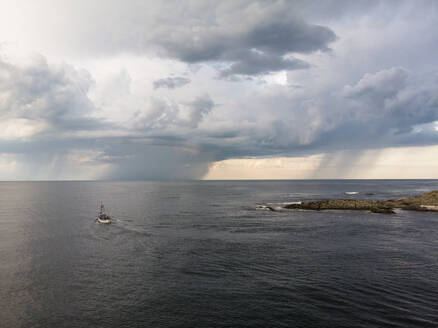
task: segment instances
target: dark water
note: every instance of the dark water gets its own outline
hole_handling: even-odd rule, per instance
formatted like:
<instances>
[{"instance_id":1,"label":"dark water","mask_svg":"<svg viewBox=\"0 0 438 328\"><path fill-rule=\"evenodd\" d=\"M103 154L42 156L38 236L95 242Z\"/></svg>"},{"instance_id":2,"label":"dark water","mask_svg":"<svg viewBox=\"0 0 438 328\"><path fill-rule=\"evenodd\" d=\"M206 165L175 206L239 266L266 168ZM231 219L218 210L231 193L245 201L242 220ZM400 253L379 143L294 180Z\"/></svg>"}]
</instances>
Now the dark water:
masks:
<instances>
[{"instance_id":1,"label":"dark water","mask_svg":"<svg viewBox=\"0 0 438 328\"><path fill-rule=\"evenodd\" d=\"M400 212L394 215L369 214L360 212L263 211L256 204L279 203L309 199L347 197L370 198L396 198L438 189L438 180L421 181L302 181L226 182L70 182L0 183L0 327L438 327L438 213ZM93 222L101 199L116 219L113 225L100 225ZM357 196L345 196L344 191L359 191Z\"/></svg>"}]
</instances>

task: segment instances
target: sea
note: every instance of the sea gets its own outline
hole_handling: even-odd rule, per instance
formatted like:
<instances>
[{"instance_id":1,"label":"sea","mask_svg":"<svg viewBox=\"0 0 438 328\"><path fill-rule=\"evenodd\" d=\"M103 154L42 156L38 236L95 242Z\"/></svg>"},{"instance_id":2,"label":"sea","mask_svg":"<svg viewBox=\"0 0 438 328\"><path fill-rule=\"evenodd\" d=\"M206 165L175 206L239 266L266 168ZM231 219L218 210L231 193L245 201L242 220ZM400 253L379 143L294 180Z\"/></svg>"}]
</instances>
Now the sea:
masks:
<instances>
[{"instance_id":1,"label":"sea","mask_svg":"<svg viewBox=\"0 0 438 328\"><path fill-rule=\"evenodd\" d=\"M370 199L394 199L411 196L438 189L438 180L296 180L292 181L215 181L61 182L0 182L0 327L275 327L438 327L438 213L400 211L393 215L375 214L359 211L304 211L283 209L284 204L306 200L345 198ZM102 201L113 219L112 225L105 225L94 222Z\"/></svg>"}]
</instances>

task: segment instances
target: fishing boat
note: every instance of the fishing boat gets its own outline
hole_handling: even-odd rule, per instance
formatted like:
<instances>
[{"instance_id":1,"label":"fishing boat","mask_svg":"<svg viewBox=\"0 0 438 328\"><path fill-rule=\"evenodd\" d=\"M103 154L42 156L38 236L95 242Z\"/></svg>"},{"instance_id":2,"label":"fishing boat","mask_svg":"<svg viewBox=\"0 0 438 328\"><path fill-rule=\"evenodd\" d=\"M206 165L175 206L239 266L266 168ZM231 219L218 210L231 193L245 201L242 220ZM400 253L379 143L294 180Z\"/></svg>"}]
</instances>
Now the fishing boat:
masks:
<instances>
[{"instance_id":1,"label":"fishing boat","mask_svg":"<svg viewBox=\"0 0 438 328\"><path fill-rule=\"evenodd\" d=\"M96 221L103 224L109 224L111 223L111 219L109 215L106 214L105 209L103 203L101 203L100 208L100 210L97 217Z\"/></svg>"}]
</instances>

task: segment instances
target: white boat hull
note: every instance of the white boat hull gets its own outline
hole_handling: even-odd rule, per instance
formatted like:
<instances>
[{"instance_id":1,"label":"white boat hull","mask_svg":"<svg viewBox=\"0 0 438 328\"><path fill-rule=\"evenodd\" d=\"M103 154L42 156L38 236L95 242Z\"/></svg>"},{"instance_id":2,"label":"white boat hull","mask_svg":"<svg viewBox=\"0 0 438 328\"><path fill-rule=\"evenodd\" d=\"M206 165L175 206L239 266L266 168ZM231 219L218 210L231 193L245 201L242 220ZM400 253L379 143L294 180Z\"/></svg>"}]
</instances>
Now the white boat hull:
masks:
<instances>
[{"instance_id":1,"label":"white boat hull","mask_svg":"<svg viewBox=\"0 0 438 328\"><path fill-rule=\"evenodd\" d=\"M106 224L110 224L111 222L111 220L109 219L102 219L98 218L95 220L99 223Z\"/></svg>"}]
</instances>

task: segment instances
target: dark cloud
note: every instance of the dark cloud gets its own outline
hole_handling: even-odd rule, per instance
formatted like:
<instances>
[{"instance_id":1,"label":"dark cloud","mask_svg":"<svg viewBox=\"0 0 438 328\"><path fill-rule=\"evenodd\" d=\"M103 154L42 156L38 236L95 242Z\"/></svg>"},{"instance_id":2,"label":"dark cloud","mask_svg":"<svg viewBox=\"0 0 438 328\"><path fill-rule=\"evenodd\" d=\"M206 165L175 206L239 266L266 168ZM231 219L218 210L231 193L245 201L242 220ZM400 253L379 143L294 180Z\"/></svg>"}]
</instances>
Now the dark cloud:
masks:
<instances>
[{"instance_id":1,"label":"dark cloud","mask_svg":"<svg viewBox=\"0 0 438 328\"><path fill-rule=\"evenodd\" d=\"M181 77L169 77L161 79L160 79L153 81L154 89L163 88L173 89L176 88L181 87L187 84L191 81L189 78Z\"/></svg>"},{"instance_id":2,"label":"dark cloud","mask_svg":"<svg viewBox=\"0 0 438 328\"><path fill-rule=\"evenodd\" d=\"M105 132L122 126L113 126L88 117L95 109L91 102L79 86L88 87L93 80L86 74L85 81L79 78L80 74L69 66L56 70L41 60L24 68L2 62L0 92L3 99L1 113L3 119L24 118L31 120L43 120L50 125L50 129L29 140L2 141L0 145L3 153L16 154L22 161L44 167L55 167L54 172L62 171L62 161L71 161L72 153L92 152L86 164L101 165L110 164L112 168L104 177L118 179L175 178L193 178L201 176L207 171L209 161L236 157L310 154L348 149L363 149L437 144L438 134L432 122L438 121L438 82L417 83L420 79L407 70L397 67L366 74L354 83L339 87L328 93L324 90L309 88L300 89L298 95L288 87L283 87L260 94L252 94L233 104L231 108L239 108L238 112L232 111L226 121L212 118L216 104L208 94L197 96L192 101L178 102L154 98L147 107L132 119L135 129L124 128L121 132L124 136L108 137ZM81 131L92 134L103 130L103 135L95 137L70 137L69 132ZM36 80L45 82L34 86Z\"/></svg>"},{"instance_id":3,"label":"dark cloud","mask_svg":"<svg viewBox=\"0 0 438 328\"><path fill-rule=\"evenodd\" d=\"M256 50L266 54L280 56L290 53L307 53L319 50L328 51L328 44L336 39L336 35L329 28L315 25L308 24L292 16L287 16L282 13L278 13L265 17L251 26L242 26L240 30L232 31L237 26L222 26L211 31L206 28L187 35L183 34L177 39L156 40L170 56L191 63L211 61L233 61L237 59L244 60L248 50Z\"/></svg>"},{"instance_id":4,"label":"dark cloud","mask_svg":"<svg viewBox=\"0 0 438 328\"><path fill-rule=\"evenodd\" d=\"M278 71L308 68L309 66L306 62L294 58L290 59L275 55L266 55L266 54L254 51L245 51L245 52L235 57L236 61L232 63L228 69L222 70L220 74L225 77L232 75L254 75L265 74Z\"/></svg>"},{"instance_id":5,"label":"dark cloud","mask_svg":"<svg viewBox=\"0 0 438 328\"><path fill-rule=\"evenodd\" d=\"M7 153L12 155L15 162L19 163L19 171L11 178L28 180L41 179L64 179L68 178L79 179L73 174L84 174L83 170L97 169L97 178L108 180L134 180L175 179L197 179L208 171L208 164L213 158L209 152L199 152L180 141L170 140L163 142L158 137L150 138L126 137L102 137L100 138L68 138L10 141L0 141L0 145L3 154ZM110 166L107 170L101 171L106 165Z\"/></svg>"},{"instance_id":6,"label":"dark cloud","mask_svg":"<svg viewBox=\"0 0 438 328\"><path fill-rule=\"evenodd\" d=\"M300 90L300 96L296 96L290 89L282 88L274 93L270 92L264 95L252 95L234 106L240 106L240 112L248 112L241 124L236 124L232 130L229 125L226 137L216 141L219 131L204 131L206 138L201 139L206 149L218 148L221 158L248 156L260 156L286 154L308 154L346 149L366 149L408 145L413 146L429 145L438 142L438 132L434 127L434 122L438 121L438 83L417 84L419 79L403 68L391 68L371 74L366 74L354 84L342 87L329 93L311 89Z\"/></svg>"},{"instance_id":7,"label":"dark cloud","mask_svg":"<svg viewBox=\"0 0 438 328\"><path fill-rule=\"evenodd\" d=\"M346 86L344 89L344 94L349 100L350 104L356 113L355 115L357 120L374 122L374 126L380 126L384 128L392 128L401 133L410 131L415 125L429 123L438 120L438 104L435 99L438 91L437 85L416 85L414 81L409 81L410 73L406 70L402 68L391 68L372 74L367 74L353 86Z\"/></svg>"},{"instance_id":8,"label":"dark cloud","mask_svg":"<svg viewBox=\"0 0 438 328\"><path fill-rule=\"evenodd\" d=\"M307 53L319 50L325 51L329 50L328 44L336 40L336 35L330 28L322 26L309 24L287 13L282 12L267 18L256 25L236 42L242 41L249 49L256 49L268 53L273 53L281 55L292 52L295 53Z\"/></svg>"},{"instance_id":9,"label":"dark cloud","mask_svg":"<svg viewBox=\"0 0 438 328\"><path fill-rule=\"evenodd\" d=\"M144 140L129 139L123 139L118 143L112 143L105 152L103 159L107 158L114 167L107 175L105 179L123 180L162 179L195 179L206 174L208 168L208 164L212 159L208 152L199 153L189 148L179 147L168 145L155 145L153 140L144 139Z\"/></svg>"},{"instance_id":10,"label":"dark cloud","mask_svg":"<svg viewBox=\"0 0 438 328\"><path fill-rule=\"evenodd\" d=\"M181 33L177 38L165 38L161 36L154 41L163 49L164 53L171 57L189 63L212 62L222 62L227 63L232 67L221 72L222 77L235 74L242 75L256 75L285 70L301 69L309 66L304 61L292 58L284 58L285 55L293 53L307 53L317 51L329 51L328 45L336 39L335 33L327 27L309 24L297 18L290 13L291 7L286 7L284 12L276 10L272 11L267 10L267 15L252 23L247 25L243 22L236 22L234 26L220 26L216 28L206 27L190 33ZM272 9L277 9L276 4L271 2Z\"/></svg>"},{"instance_id":11,"label":"dark cloud","mask_svg":"<svg viewBox=\"0 0 438 328\"><path fill-rule=\"evenodd\" d=\"M79 70L67 65L56 67L49 65L43 56L34 56L30 62L22 65L14 64L0 59L0 103L0 117L4 120L17 118L37 123L45 123L48 131L56 131L89 130L103 128L107 124L102 120L98 120L92 116L96 109L93 103L88 97L89 90L94 82L89 73L84 70Z\"/></svg>"}]
</instances>

